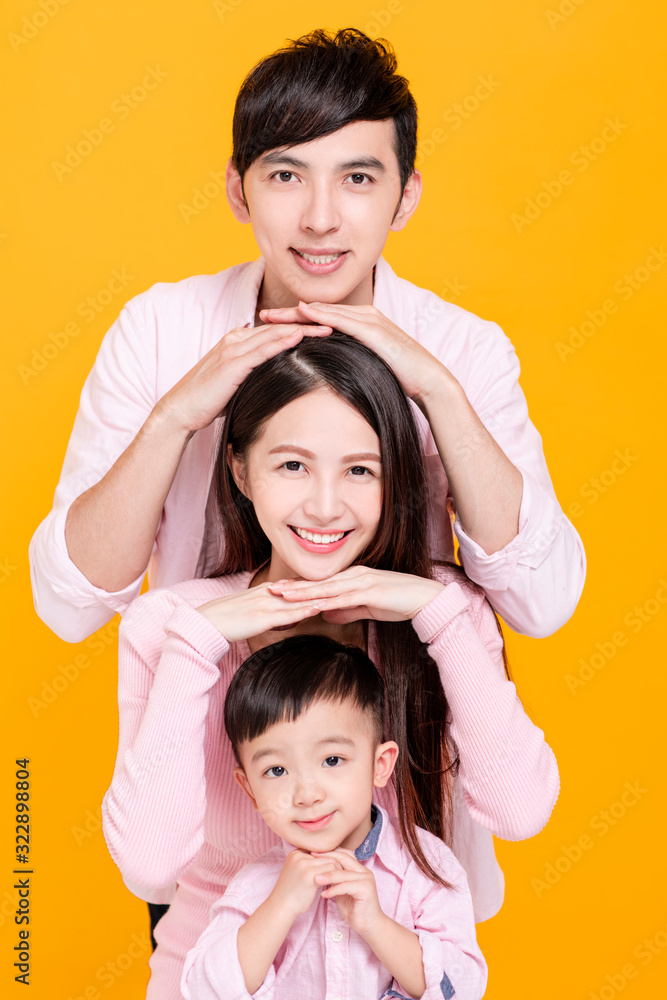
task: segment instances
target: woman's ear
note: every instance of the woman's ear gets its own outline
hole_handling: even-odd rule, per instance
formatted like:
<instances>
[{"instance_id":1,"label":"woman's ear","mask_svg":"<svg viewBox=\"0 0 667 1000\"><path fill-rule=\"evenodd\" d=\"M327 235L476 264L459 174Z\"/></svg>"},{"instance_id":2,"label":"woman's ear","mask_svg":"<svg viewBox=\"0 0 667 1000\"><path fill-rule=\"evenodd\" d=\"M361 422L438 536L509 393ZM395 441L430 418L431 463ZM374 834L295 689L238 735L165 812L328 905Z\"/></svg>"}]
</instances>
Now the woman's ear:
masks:
<instances>
[{"instance_id":1,"label":"woman's ear","mask_svg":"<svg viewBox=\"0 0 667 1000\"><path fill-rule=\"evenodd\" d=\"M247 794L251 801L255 810L258 809L256 800L253 794L246 775L242 767L236 766L234 770L234 777L236 781L246 794Z\"/></svg>"},{"instance_id":2,"label":"woman's ear","mask_svg":"<svg viewBox=\"0 0 667 1000\"><path fill-rule=\"evenodd\" d=\"M227 447L227 463L235 483L240 492L249 499L251 499L246 478L246 463L242 458L234 454L231 442Z\"/></svg>"},{"instance_id":3,"label":"woman's ear","mask_svg":"<svg viewBox=\"0 0 667 1000\"><path fill-rule=\"evenodd\" d=\"M379 744L375 752L374 787L384 787L389 780L393 772L399 752L398 744L392 740L384 743Z\"/></svg>"},{"instance_id":4,"label":"woman's ear","mask_svg":"<svg viewBox=\"0 0 667 1000\"><path fill-rule=\"evenodd\" d=\"M243 188L243 184L238 170L234 167L230 157L226 171L226 190L228 202L234 216L237 221L243 224L251 223L250 216Z\"/></svg>"}]
</instances>

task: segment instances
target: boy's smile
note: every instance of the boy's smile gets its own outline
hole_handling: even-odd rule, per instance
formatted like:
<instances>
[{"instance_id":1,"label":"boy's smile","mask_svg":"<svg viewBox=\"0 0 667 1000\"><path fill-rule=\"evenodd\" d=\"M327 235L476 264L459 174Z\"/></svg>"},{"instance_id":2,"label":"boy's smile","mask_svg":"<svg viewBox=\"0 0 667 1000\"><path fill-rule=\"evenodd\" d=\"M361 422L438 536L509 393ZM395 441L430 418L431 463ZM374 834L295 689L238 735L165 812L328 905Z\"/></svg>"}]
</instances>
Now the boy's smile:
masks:
<instances>
[{"instance_id":1,"label":"boy's smile","mask_svg":"<svg viewBox=\"0 0 667 1000\"><path fill-rule=\"evenodd\" d=\"M421 188L420 174L412 174L401 197L400 171L395 149L395 128L393 120L354 122L329 135L310 142L269 151L253 162L246 172L242 184L235 169L228 167L228 197L237 221L251 222L255 238L267 264L257 309L297 305L298 300L371 305L373 296L372 270L382 252L390 230L401 230L417 207Z\"/></svg>"}]
</instances>

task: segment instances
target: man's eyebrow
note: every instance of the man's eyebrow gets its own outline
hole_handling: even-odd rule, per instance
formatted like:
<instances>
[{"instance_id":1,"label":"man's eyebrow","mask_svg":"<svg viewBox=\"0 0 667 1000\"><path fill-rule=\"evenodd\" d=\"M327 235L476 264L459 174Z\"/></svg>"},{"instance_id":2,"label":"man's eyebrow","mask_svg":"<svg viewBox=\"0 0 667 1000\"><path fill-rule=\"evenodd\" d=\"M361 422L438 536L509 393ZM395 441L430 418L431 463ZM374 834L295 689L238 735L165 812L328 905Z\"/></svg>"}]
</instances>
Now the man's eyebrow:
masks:
<instances>
[{"instance_id":1,"label":"man's eyebrow","mask_svg":"<svg viewBox=\"0 0 667 1000\"><path fill-rule=\"evenodd\" d=\"M285 165L305 169L309 169L309 164L287 152L273 151L267 153L259 159L262 165ZM377 158L373 156L361 156L351 160L337 164L336 169L342 171L361 169L374 169L381 172L385 171L385 165Z\"/></svg>"}]
</instances>

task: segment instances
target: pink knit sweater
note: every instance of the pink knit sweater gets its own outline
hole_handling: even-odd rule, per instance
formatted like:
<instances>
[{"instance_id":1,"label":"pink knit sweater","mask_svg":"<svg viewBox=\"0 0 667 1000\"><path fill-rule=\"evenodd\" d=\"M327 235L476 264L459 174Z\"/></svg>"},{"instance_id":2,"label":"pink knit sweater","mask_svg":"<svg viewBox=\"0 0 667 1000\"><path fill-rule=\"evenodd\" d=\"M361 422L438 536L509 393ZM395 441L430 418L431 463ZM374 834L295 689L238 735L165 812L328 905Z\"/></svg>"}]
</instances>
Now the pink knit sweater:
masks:
<instances>
[{"instance_id":1,"label":"pink knit sweater","mask_svg":"<svg viewBox=\"0 0 667 1000\"><path fill-rule=\"evenodd\" d=\"M179 984L185 956L207 925L209 911L236 872L279 842L233 779L233 753L223 728L223 704L230 678L250 652L247 642L229 644L209 621L193 609L209 600L248 587L252 574L242 573L226 578L193 580L168 590L152 591L133 602L123 620L120 635L119 692L120 730L118 754L112 784L103 802L104 830L109 849L131 890L154 903L173 900L155 935L159 945L150 962L152 973L147 995L154 1000L181 1000ZM446 588L413 619L413 626L438 665L451 712L450 735L461 757L455 797L456 816L453 851L467 872L477 920L489 919L503 903L503 878L494 856L492 835L516 841L536 834L547 822L559 792L557 763L541 732L526 716L512 683L505 678L501 656L502 644L492 611L480 590L453 568L443 568L440 577ZM395 795L391 788L375 790L378 803L395 815ZM369 627L369 655L375 660L374 628Z\"/></svg>"}]
</instances>

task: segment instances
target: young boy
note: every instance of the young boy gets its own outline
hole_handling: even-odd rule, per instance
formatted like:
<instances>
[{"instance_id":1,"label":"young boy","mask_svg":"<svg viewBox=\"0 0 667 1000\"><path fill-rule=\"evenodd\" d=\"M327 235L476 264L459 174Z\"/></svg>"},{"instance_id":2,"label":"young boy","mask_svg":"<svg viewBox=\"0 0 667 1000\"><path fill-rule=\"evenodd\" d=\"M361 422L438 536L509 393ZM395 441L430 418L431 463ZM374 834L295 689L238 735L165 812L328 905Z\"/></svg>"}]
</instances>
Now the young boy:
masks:
<instances>
[{"instance_id":1,"label":"young boy","mask_svg":"<svg viewBox=\"0 0 667 1000\"><path fill-rule=\"evenodd\" d=\"M106 336L84 391L51 513L37 530L31 546L32 585L38 615L64 639L77 643L127 607L138 594L147 566L151 585L162 587L205 574L216 559L207 525L212 508L207 504L217 419L238 384L254 366L308 335L326 335L333 326L365 342L387 361L417 406L431 484L430 541L434 558L454 558L448 496L456 511L455 529L467 575L484 588L493 606L515 630L534 636L551 634L571 616L584 584L585 560L581 541L556 501L537 432L528 417L515 350L499 328L396 276L381 255L390 230L402 230L418 206L422 178L414 168L417 139L416 103L389 47L350 28L335 35L317 30L262 60L249 74L236 101L227 199L238 222L251 224L262 258L221 272L157 285L130 301Z\"/></svg>"},{"instance_id":2,"label":"young boy","mask_svg":"<svg viewBox=\"0 0 667 1000\"><path fill-rule=\"evenodd\" d=\"M373 788L388 784L399 752L396 742L383 740L384 682L364 652L319 636L297 636L265 648L247 659L230 682L225 705L225 725L238 762L234 777L282 843L240 871L212 910L211 923L187 957L180 989L188 1000L248 1000L250 995L275 1000L412 997L476 1000L485 994L486 966L476 942L472 903L464 872L446 845L425 830L417 830L423 854L441 881L430 878L402 842L398 823L372 802Z\"/></svg>"}]
</instances>

